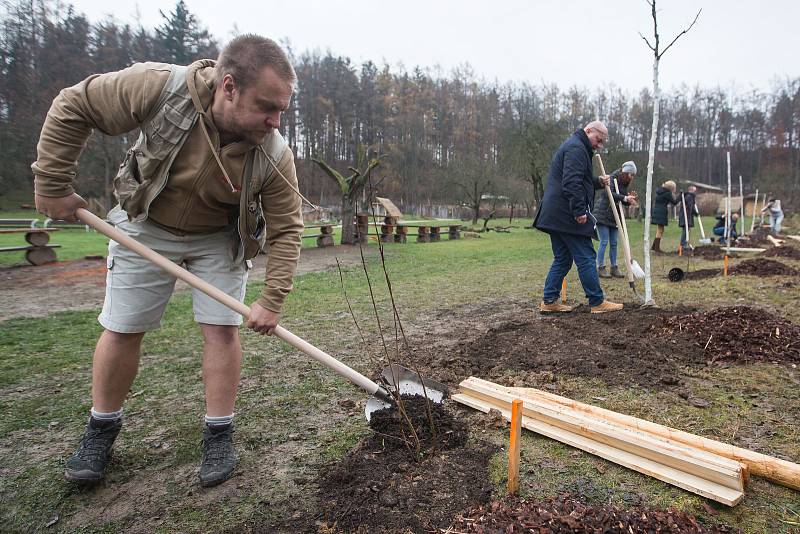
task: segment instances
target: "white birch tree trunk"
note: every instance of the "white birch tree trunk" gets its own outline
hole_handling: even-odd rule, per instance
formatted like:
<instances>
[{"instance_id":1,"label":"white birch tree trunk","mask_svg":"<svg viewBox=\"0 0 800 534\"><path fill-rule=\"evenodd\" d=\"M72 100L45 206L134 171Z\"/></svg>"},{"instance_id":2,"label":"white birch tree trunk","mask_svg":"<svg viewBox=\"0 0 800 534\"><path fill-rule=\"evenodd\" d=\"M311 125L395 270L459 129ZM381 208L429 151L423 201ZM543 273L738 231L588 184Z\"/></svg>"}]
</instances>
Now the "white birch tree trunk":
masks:
<instances>
[{"instance_id":1,"label":"white birch tree trunk","mask_svg":"<svg viewBox=\"0 0 800 534\"><path fill-rule=\"evenodd\" d=\"M646 183L646 191L643 248L644 250L644 262L645 278L644 282L645 290L645 305L655 305L652 293L652 279L650 249L650 232L652 197L652 185L655 153L656 149L657 133L659 118L659 110L660 92L658 78L659 59L657 55L654 57L653 70L654 102L653 117L648 159Z\"/></svg>"}]
</instances>

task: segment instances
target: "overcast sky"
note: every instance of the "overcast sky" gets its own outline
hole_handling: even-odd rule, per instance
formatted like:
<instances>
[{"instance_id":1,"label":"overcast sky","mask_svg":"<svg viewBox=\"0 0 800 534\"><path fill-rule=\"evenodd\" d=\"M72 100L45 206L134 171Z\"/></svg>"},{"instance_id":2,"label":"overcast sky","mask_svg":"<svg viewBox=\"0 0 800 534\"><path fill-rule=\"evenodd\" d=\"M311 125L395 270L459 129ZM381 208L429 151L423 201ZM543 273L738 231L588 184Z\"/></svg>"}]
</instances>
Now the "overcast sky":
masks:
<instances>
[{"instance_id":1,"label":"overcast sky","mask_svg":"<svg viewBox=\"0 0 800 534\"><path fill-rule=\"evenodd\" d=\"M451 68L468 62L478 76L488 80L556 83L564 89L572 85L591 87L611 83L633 91L652 85L652 53L639 35L639 31L652 40L653 26L646 0L498 0L408 0L388 2L379 0L278 0L214 2L206 0L186 0L188 7L222 44L236 32L255 32L280 40L287 37L296 53L312 49L348 56L357 64L367 59L396 65ZM800 0L658 0L659 31L663 48L675 35L689 25L701 7L702 12L696 25L661 59L660 78L663 88L684 84L731 88L740 93L755 89L767 89L782 80L800 77L800 30ZM118 21L135 23L137 11L142 24L150 29L162 21L158 9L173 10L172 0L76 0L72 3L94 23L112 14Z\"/></svg>"}]
</instances>

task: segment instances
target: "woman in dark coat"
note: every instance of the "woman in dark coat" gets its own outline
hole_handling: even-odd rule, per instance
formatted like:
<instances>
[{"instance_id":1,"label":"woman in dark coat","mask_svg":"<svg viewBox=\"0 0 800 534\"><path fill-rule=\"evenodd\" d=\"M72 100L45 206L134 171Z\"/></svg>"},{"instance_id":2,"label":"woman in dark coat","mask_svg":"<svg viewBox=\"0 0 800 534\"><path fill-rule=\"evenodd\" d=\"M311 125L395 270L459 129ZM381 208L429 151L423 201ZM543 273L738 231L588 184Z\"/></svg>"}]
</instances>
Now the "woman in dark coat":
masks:
<instances>
[{"instance_id":1,"label":"woman in dark coat","mask_svg":"<svg viewBox=\"0 0 800 534\"><path fill-rule=\"evenodd\" d=\"M665 182L656 189L654 204L651 216L651 224L657 224L656 236L653 242L651 249L658 253L662 252L660 248L660 242L664 232L664 229L668 224L669 217L668 208L669 203L674 205L679 202L675 197L675 193L677 188L675 182L670 180Z\"/></svg>"},{"instance_id":2,"label":"woman in dark coat","mask_svg":"<svg viewBox=\"0 0 800 534\"><path fill-rule=\"evenodd\" d=\"M598 275L602 278L623 277L617 264L617 252L618 230L612 207L609 202L608 196L605 190L600 190L595 205L595 214L597 221L597 230L600 241L597 256L597 263ZM626 206L630 205L635 202L635 197L628 195L628 188L637 171L634 161L628 161L623 164L621 168L613 172L610 176L612 194L616 202L621 202ZM607 247L609 251L610 273L605 266L605 251ZM620 193L615 192L614 185L615 180Z\"/></svg>"}]
</instances>

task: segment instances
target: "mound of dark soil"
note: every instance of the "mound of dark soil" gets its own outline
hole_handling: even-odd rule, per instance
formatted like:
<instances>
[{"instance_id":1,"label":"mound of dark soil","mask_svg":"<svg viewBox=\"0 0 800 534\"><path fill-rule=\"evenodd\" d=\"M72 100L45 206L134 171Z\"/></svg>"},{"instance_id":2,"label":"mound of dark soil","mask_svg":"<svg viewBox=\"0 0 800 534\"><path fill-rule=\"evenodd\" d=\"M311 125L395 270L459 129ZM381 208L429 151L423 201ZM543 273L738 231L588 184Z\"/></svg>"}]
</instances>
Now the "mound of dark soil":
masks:
<instances>
[{"instance_id":1,"label":"mound of dark soil","mask_svg":"<svg viewBox=\"0 0 800 534\"><path fill-rule=\"evenodd\" d=\"M800 326L782 319L764 310L745 306L721 308L710 311L677 315L665 318L661 324L652 326L653 335L672 338L689 339L703 352L708 360L713 362L720 361L750 362L757 361L800 361Z\"/></svg>"},{"instance_id":2,"label":"mound of dark soil","mask_svg":"<svg viewBox=\"0 0 800 534\"><path fill-rule=\"evenodd\" d=\"M796 248L792 246L787 246L785 245L780 247L774 247L767 250L763 253L763 256L770 257L781 257L791 259L800 260L800 249Z\"/></svg>"},{"instance_id":3,"label":"mound of dark soil","mask_svg":"<svg viewBox=\"0 0 800 534\"><path fill-rule=\"evenodd\" d=\"M795 276L800 275L799 271L778 261L760 258L745 260L729 269L729 274L738 275L756 275L760 276L783 275Z\"/></svg>"},{"instance_id":4,"label":"mound of dark soil","mask_svg":"<svg viewBox=\"0 0 800 534\"><path fill-rule=\"evenodd\" d=\"M691 254L695 257L700 257L707 260L719 260L723 259L724 255L724 250L720 246L712 245L702 245L694 248Z\"/></svg>"},{"instance_id":5,"label":"mound of dark soil","mask_svg":"<svg viewBox=\"0 0 800 534\"><path fill-rule=\"evenodd\" d=\"M703 525L693 516L683 512L645 508L627 510L612 506L588 506L568 496L562 496L546 502L534 502L523 500L515 500L507 502L493 502L489 505L474 508L454 523L452 531L465 533L498 534L521 532L574 533L578 532L631 534L668 533L729 533L738 531L725 525Z\"/></svg>"},{"instance_id":6,"label":"mound of dark soil","mask_svg":"<svg viewBox=\"0 0 800 534\"><path fill-rule=\"evenodd\" d=\"M705 365L706 359L691 340L660 338L649 333L648 329L677 311L627 305L624 310L610 314L592 315L576 311L570 314L504 322L475 337L462 340L446 351L417 350L414 363L419 366L427 376L453 385L472 375L510 385L533 385L542 381L542 377L560 373L601 379L610 384L629 384L633 382L645 386L674 385L679 383L680 369L688 365ZM689 314L693 309L678 310Z\"/></svg>"},{"instance_id":7,"label":"mound of dark soil","mask_svg":"<svg viewBox=\"0 0 800 534\"><path fill-rule=\"evenodd\" d=\"M393 408L381 410L373 413L370 420L370 426L374 433L367 444L370 448L381 448L386 450L403 449L414 455L409 459L413 460L418 454L423 456L435 449L450 449L464 445L469 435L465 422L456 419L440 405L429 403L422 395L402 396L402 410ZM419 453L416 449L414 436L419 440ZM433 420L433 426L429 423Z\"/></svg>"},{"instance_id":8,"label":"mound of dark soil","mask_svg":"<svg viewBox=\"0 0 800 534\"><path fill-rule=\"evenodd\" d=\"M404 408L420 439L422 453L418 455L410 452L405 442L412 441L410 429L396 410L377 412L372 415L370 426L375 432L364 440L339 463L323 471L319 483L319 524L291 524L296 532L317 531L320 524L336 532L428 532L447 526L460 511L489 501L492 489L489 478L488 463L496 447L480 441L472 441L467 447L468 425L445 405L431 405L436 431L434 435L430 430L427 404L421 396L405 399Z\"/></svg>"},{"instance_id":9,"label":"mound of dark soil","mask_svg":"<svg viewBox=\"0 0 800 534\"><path fill-rule=\"evenodd\" d=\"M754 231L744 236L740 236L736 242L736 246L747 247L755 247L763 245L771 245L771 243L766 236L772 235L769 227L763 227L761 228L755 228Z\"/></svg>"}]
</instances>

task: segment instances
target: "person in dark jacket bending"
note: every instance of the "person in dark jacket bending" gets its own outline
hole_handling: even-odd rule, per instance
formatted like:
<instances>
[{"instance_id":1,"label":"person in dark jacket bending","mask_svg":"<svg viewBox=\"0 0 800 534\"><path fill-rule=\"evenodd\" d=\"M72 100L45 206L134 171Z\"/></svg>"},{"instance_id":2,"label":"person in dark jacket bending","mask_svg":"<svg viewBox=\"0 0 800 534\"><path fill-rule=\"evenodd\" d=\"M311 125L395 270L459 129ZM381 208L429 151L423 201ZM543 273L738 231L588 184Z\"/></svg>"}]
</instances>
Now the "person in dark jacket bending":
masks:
<instances>
[{"instance_id":1,"label":"person in dark jacket bending","mask_svg":"<svg viewBox=\"0 0 800 534\"><path fill-rule=\"evenodd\" d=\"M726 226L725 215L724 214L716 216L716 223L713 229L714 234L720 237L719 242L722 246L726 244L726 235L725 237ZM736 229L739 216L738 212L733 212L728 221L728 231L732 242L735 242L738 236Z\"/></svg>"},{"instance_id":2,"label":"person in dark jacket bending","mask_svg":"<svg viewBox=\"0 0 800 534\"><path fill-rule=\"evenodd\" d=\"M662 252L660 248L660 243L664 233L664 229L668 224L669 217L668 206L670 204L676 205L678 201L675 197L675 193L677 188L675 182L670 180L665 182L656 189L654 204L651 216L651 224L657 224L656 236L653 242L651 249L658 253Z\"/></svg>"},{"instance_id":3,"label":"person in dark jacket bending","mask_svg":"<svg viewBox=\"0 0 800 534\"><path fill-rule=\"evenodd\" d=\"M595 191L609 184L609 176L593 177L592 172L592 155L594 150L602 147L608 138L608 130L601 121L593 121L575 132L557 150L551 163L545 194L533 224L536 228L549 234L554 258L545 282L543 300L538 308L544 313L572 311L571 307L558 302L563 280L574 261L592 313L603 313L622 309L624 305L606 301L599 282L598 272L595 265L596 257L592 242L597 218L592 213Z\"/></svg>"},{"instance_id":4,"label":"person in dark jacket bending","mask_svg":"<svg viewBox=\"0 0 800 534\"><path fill-rule=\"evenodd\" d=\"M684 202L685 204L685 212L688 219L688 227L693 229L696 207L696 193L697 189L694 185L687 187L687 191L681 193L679 196L680 203L678 208L679 222L679 226L682 230L681 237L681 248L685 251L687 247L691 247L687 240L687 232L686 223L684 215Z\"/></svg>"},{"instance_id":5,"label":"person in dark jacket bending","mask_svg":"<svg viewBox=\"0 0 800 534\"><path fill-rule=\"evenodd\" d=\"M598 273L601 278L623 277L617 264L617 254L618 230L612 207L609 202L608 196L605 190L596 192L596 204L595 213L597 220L597 229L600 240L597 255L597 265ZM637 171L634 161L628 161L610 175L611 189L615 202L621 202L625 207L635 203L635 197L628 194L628 188ZM605 249L609 247L610 273L605 266ZM620 192L616 192L615 181Z\"/></svg>"}]
</instances>

